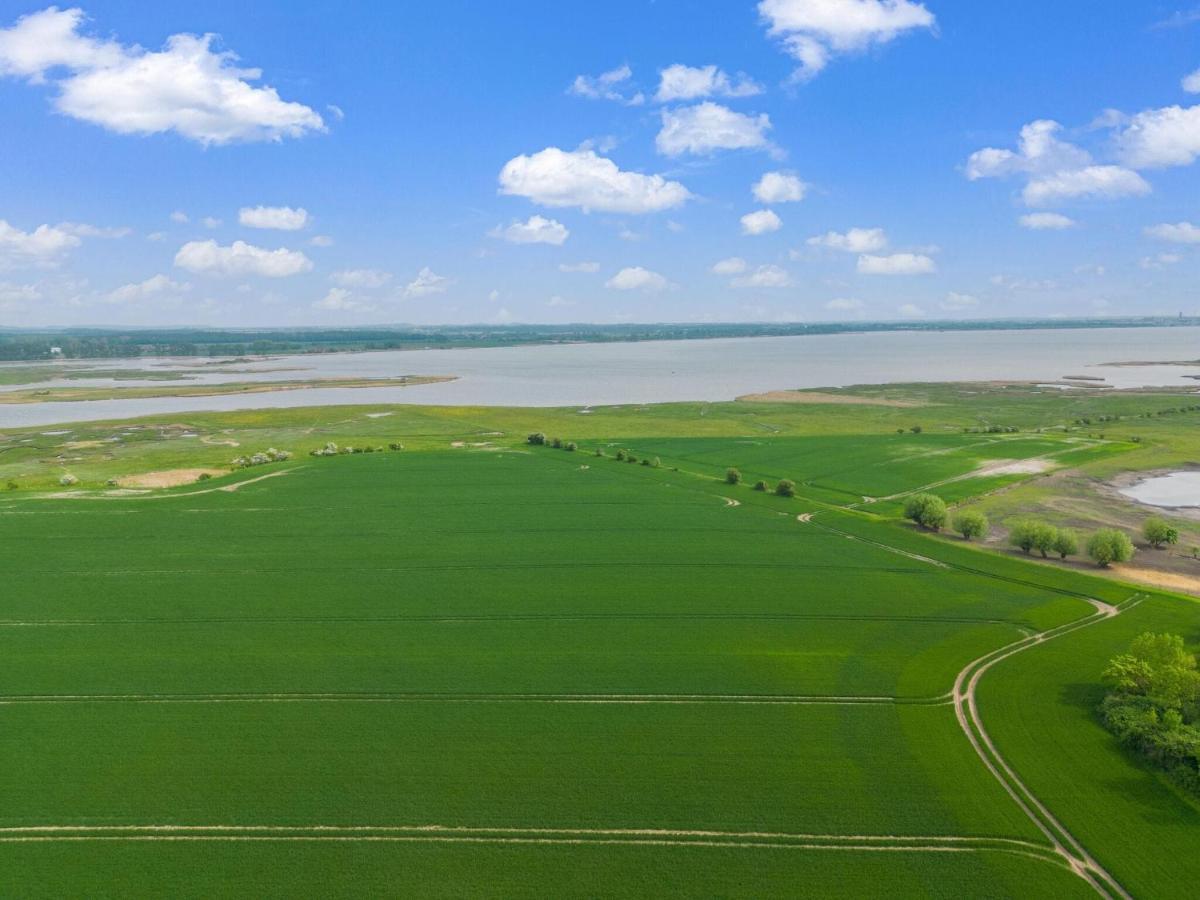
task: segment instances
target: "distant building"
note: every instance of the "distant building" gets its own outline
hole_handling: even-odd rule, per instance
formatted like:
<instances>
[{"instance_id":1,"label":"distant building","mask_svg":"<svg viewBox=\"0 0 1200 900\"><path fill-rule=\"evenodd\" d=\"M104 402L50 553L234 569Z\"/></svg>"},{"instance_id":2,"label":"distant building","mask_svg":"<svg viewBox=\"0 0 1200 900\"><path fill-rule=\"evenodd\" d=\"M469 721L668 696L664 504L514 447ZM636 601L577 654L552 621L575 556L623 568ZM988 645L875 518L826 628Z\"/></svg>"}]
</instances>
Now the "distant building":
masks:
<instances>
[{"instance_id":1,"label":"distant building","mask_svg":"<svg viewBox=\"0 0 1200 900\"><path fill-rule=\"evenodd\" d=\"M57 346L53 346L49 348L50 355L62 355L62 348Z\"/></svg>"}]
</instances>

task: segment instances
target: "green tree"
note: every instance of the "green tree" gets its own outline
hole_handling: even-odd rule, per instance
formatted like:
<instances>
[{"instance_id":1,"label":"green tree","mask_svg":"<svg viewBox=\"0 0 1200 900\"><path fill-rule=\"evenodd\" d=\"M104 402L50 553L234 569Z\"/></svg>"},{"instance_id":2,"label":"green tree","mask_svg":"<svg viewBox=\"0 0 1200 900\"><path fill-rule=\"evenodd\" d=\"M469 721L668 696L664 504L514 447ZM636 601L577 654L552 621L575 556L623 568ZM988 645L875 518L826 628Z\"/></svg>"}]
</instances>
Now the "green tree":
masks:
<instances>
[{"instance_id":1,"label":"green tree","mask_svg":"<svg viewBox=\"0 0 1200 900\"><path fill-rule=\"evenodd\" d=\"M985 515L977 510L962 510L953 517L952 526L964 539L969 540L985 537L989 530L989 524Z\"/></svg>"},{"instance_id":2,"label":"green tree","mask_svg":"<svg viewBox=\"0 0 1200 900\"><path fill-rule=\"evenodd\" d=\"M1090 537L1087 548L1088 555L1101 567L1107 567L1113 563L1128 562L1132 557L1135 549L1129 537L1122 531L1115 529L1100 529Z\"/></svg>"},{"instance_id":3,"label":"green tree","mask_svg":"<svg viewBox=\"0 0 1200 900\"><path fill-rule=\"evenodd\" d=\"M740 484L742 477L740 472L737 468L731 467L726 469L725 477L725 481L727 484L734 485Z\"/></svg>"},{"instance_id":4,"label":"green tree","mask_svg":"<svg viewBox=\"0 0 1200 900\"><path fill-rule=\"evenodd\" d=\"M945 502L935 495L924 493L910 496L906 501L904 511L905 517L930 530L939 531L945 526L948 514Z\"/></svg>"},{"instance_id":5,"label":"green tree","mask_svg":"<svg viewBox=\"0 0 1200 900\"><path fill-rule=\"evenodd\" d=\"M1011 545L1016 547L1029 554L1035 545L1035 539L1036 523L1029 520L1019 520L1010 524L1009 533L1009 541Z\"/></svg>"},{"instance_id":6,"label":"green tree","mask_svg":"<svg viewBox=\"0 0 1200 900\"><path fill-rule=\"evenodd\" d=\"M576 442L570 441L565 443L563 449L568 450L566 451L574 452L578 450L578 446Z\"/></svg>"},{"instance_id":7,"label":"green tree","mask_svg":"<svg viewBox=\"0 0 1200 900\"><path fill-rule=\"evenodd\" d=\"M1048 523L1038 522L1033 524L1032 530L1033 548L1037 550L1043 558L1048 558L1049 554L1054 551L1058 536L1058 529Z\"/></svg>"},{"instance_id":8,"label":"green tree","mask_svg":"<svg viewBox=\"0 0 1200 900\"><path fill-rule=\"evenodd\" d=\"M788 479L781 479L778 483L775 489L775 494L782 497L795 497L795 482Z\"/></svg>"},{"instance_id":9,"label":"green tree","mask_svg":"<svg viewBox=\"0 0 1200 900\"><path fill-rule=\"evenodd\" d=\"M1078 538L1074 532L1068 529L1059 529L1053 547L1053 551L1059 555L1060 559L1064 560L1069 556L1078 554L1079 550L1079 543Z\"/></svg>"},{"instance_id":10,"label":"green tree","mask_svg":"<svg viewBox=\"0 0 1200 900\"><path fill-rule=\"evenodd\" d=\"M764 480L758 480L754 486L754 491L766 492L768 489L768 483Z\"/></svg>"},{"instance_id":11,"label":"green tree","mask_svg":"<svg viewBox=\"0 0 1200 900\"><path fill-rule=\"evenodd\" d=\"M527 443L531 445L546 445L546 435L540 432L528 434Z\"/></svg>"},{"instance_id":12,"label":"green tree","mask_svg":"<svg viewBox=\"0 0 1200 900\"><path fill-rule=\"evenodd\" d=\"M1168 522L1160 517L1150 517L1143 524L1143 536L1152 547L1158 549L1166 545L1173 545L1179 542L1179 531Z\"/></svg>"}]
</instances>

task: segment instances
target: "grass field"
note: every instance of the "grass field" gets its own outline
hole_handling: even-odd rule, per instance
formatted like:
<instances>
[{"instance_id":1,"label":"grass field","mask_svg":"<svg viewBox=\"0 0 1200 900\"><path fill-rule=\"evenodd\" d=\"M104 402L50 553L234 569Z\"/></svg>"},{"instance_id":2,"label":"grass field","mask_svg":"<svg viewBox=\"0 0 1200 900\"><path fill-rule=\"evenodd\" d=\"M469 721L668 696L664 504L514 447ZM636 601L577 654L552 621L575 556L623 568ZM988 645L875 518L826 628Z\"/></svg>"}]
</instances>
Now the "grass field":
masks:
<instances>
[{"instance_id":1,"label":"grass field","mask_svg":"<svg viewBox=\"0 0 1200 900\"><path fill-rule=\"evenodd\" d=\"M98 479L137 459L143 467L204 464L204 454L243 452L269 442L302 452L327 440L402 438L404 452L291 460L168 490L131 493L14 490L0 496L0 892L30 896L294 896L321 882L324 895L630 895L871 895L1015 897L1109 895L1188 896L1200 808L1119 749L1092 715L1099 668L1138 631L1162 627L1197 639L1196 605L1160 595L1110 613L1134 588L925 536L891 519L903 494L933 485L970 495L1030 474L981 475L994 462L1045 460L1096 467L1142 451L1127 441L1084 434L830 433L842 414L748 438L746 413L674 408L592 413L522 411L499 426L482 411L336 411L235 415L190 433L240 444L238 451L137 426L107 460L83 448ZM541 417L571 425L580 453L519 445ZM801 495L790 501L719 481L728 464L753 478L795 478ZM961 673L1008 645L1021 649L979 677L977 722ZM1058 827L1087 850L1093 885L1069 870ZM977 743L982 724L1017 781L992 774ZM592 456L594 446L662 458L658 469ZM1025 789L1046 805L1053 828L1013 799ZM19 435L8 435L13 469L34 464ZM87 441L114 426L90 426L54 441ZM866 407L870 419L914 411Z\"/></svg>"}]
</instances>

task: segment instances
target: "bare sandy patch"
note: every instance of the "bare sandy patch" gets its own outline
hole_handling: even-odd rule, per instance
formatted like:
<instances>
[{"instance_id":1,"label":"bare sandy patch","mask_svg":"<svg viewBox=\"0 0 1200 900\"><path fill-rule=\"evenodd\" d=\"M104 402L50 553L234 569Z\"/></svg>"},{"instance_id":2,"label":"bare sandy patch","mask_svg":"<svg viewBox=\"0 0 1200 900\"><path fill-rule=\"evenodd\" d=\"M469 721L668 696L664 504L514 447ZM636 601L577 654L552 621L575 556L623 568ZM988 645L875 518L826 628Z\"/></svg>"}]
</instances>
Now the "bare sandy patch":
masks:
<instances>
[{"instance_id":1,"label":"bare sandy patch","mask_svg":"<svg viewBox=\"0 0 1200 900\"><path fill-rule=\"evenodd\" d=\"M1168 590L1200 596L1200 577L1139 567L1125 565L1114 570L1119 577Z\"/></svg>"},{"instance_id":2,"label":"bare sandy patch","mask_svg":"<svg viewBox=\"0 0 1200 900\"><path fill-rule=\"evenodd\" d=\"M1052 460L1045 458L1034 458L1023 460L994 460L981 464L970 476L975 477L987 477L1000 475L1021 474L1039 474L1056 468L1056 464Z\"/></svg>"},{"instance_id":3,"label":"bare sandy patch","mask_svg":"<svg viewBox=\"0 0 1200 900\"><path fill-rule=\"evenodd\" d=\"M227 474L225 470L205 468L185 468L181 469L165 470L121 477L117 479L118 486L132 488L169 488L196 482L203 475L215 476Z\"/></svg>"},{"instance_id":4,"label":"bare sandy patch","mask_svg":"<svg viewBox=\"0 0 1200 900\"><path fill-rule=\"evenodd\" d=\"M780 390L746 395L735 398L740 402L810 404L866 405L903 408L921 407L927 404L916 401L825 392L789 390Z\"/></svg>"}]
</instances>

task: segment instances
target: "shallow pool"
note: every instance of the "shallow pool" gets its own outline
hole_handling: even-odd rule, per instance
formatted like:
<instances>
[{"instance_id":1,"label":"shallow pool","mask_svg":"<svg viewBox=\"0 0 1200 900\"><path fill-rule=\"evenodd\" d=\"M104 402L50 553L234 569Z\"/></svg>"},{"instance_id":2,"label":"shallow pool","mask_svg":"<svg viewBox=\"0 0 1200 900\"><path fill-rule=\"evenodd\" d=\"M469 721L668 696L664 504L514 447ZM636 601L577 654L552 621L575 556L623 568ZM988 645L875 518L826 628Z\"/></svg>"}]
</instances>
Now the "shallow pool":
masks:
<instances>
[{"instance_id":1,"label":"shallow pool","mask_svg":"<svg viewBox=\"0 0 1200 900\"><path fill-rule=\"evenodd\" d=\"M1200 471L1183 471L1150 478L1139 482L1129 487L1120 489L1120 493L1147 505L1175 508L1186 507L1200 507Z\"/></svg>"}]
</instances>

